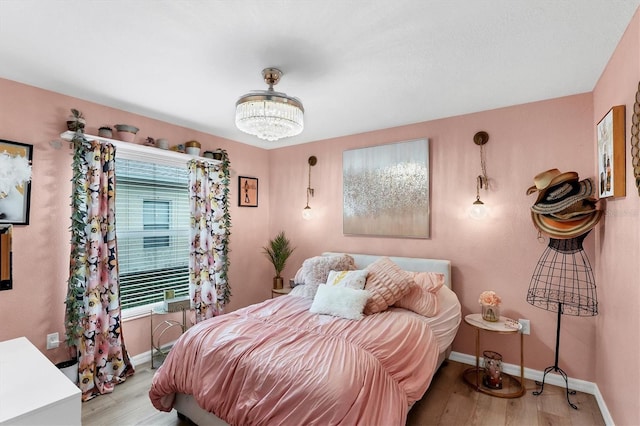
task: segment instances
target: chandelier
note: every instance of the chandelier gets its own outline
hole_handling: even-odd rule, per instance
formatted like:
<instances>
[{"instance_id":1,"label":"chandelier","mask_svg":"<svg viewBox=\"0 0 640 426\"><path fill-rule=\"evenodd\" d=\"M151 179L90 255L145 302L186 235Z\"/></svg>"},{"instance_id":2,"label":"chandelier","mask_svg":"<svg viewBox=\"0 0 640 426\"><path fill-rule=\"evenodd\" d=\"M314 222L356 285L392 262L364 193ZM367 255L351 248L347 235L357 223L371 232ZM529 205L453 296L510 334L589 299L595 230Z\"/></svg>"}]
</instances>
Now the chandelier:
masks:
<instances>
[{"instance_id":1,"label":"chandelier","mask_svg":"<svg viewBox=\"0 0 640 426\"><path fill-rule=\"evenodd\" d=\"M273 86L277 84L283 73L277 68L267 68L262 71L263 79L269 86L268 90L255 91L242 96L236 103L236 125L239 130L267 141L275 141L281 138L295 136L301 133L304 127L304 109L301 101L284 93L274 91Z\"/></svg>"}]
</instances>

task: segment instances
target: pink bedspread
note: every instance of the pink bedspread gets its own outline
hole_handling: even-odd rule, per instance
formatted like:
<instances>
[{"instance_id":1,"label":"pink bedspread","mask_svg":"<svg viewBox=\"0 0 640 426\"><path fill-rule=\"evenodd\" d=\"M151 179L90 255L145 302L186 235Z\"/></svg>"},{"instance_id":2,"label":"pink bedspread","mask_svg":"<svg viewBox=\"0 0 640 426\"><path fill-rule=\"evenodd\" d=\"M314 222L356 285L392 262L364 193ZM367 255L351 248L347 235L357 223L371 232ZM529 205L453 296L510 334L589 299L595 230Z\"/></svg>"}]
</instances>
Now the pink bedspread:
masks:
<instances>
[{"instance_id":1,"label":"pink bedspread","mask_svg":"<svg viewBox=\"0 0 640 426\"><path fill-rule=\"evenodd\" d=\"M430 383L435 370L439 349L431 329L419 317L401 309L393 309L356 321L309 313L310 299L288 296L283 296L199 323L183 334L156 373L149 394L152 403L158 410L171 411L176 393L192 394L201 407L233 425L404 425L410 404L421 398Z\"/></svg>"}]
</instances>

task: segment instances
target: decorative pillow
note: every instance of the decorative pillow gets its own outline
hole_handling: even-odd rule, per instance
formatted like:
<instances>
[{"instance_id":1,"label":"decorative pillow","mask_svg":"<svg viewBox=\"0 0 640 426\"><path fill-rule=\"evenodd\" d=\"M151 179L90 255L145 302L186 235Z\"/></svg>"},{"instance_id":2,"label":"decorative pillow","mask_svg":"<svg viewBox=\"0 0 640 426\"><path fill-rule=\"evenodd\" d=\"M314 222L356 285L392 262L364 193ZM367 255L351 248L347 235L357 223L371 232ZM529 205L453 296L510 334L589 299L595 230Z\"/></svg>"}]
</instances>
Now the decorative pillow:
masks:
<instances>
[{"instance_id":1,"label":"decorative pillow","mask_svg":"<svg viewBox=\"0 0 640 426\"><path fill-rule=\"evenodd\" d=\"M303 285L304 283L304 278L302 270L302 267L300 267L297 271L294 277L292 285L291 284L292 288L299 285Z\"/></svg>"},{"instance_id":2,"label":"decorative pillow","mask_svg":"<svg viewBox=\"0 0 640 426\"><path fill-rule=\"evenodd\" d=\"M293 296L302 297L310 299L313 299L317 291L318 285L307 285L301 284L293 287L288 296Z\"/></svg>"},{"instance_id":3,"label":"decorative pillow","mask_svg":"<svg viewBox=\"0 0 640 426\"><path fill-rule=\"evenodd\" d=\"M369 291L371 295L365 307L364 312L367 315L377 313L385 310L396 302L409 292L411 287L412 278L396 264L387 257L382 257L365 268L369 272L366 280L365 289Z\"/></svg>"},{"instance_id":4,"label":"decorative pillow","mask_svg":"<svg viewBox=\"0 0 640 426\"><path fill-rule=\"evenodd\" d=\"M411 284L409 292L394 304L395 306L410 310L426 317L432 317L438 314L440 308L439 303L438 293L444 282L444 274L432 272L412 272L406 271L407 274L413 278L413 283Z\"/></svg>"},{"instance_id":5,"label":"decorative pillow","mask_svg":"<svg viewBox=\"0 0 640 426\"><path fill-rule=\"evenodd\" d=\"M326 283L330 271L356 270L355 262L353 258L345 253L341 255L323 256L317 256L307 259L303 262L301 274L302 275L301 279L304 284L309 284L318 285Z\"/></svg>"},{"instance_id":6,"label":"decorative pillow","mask_svg":"<svg viewBox=\"0 0 640 426\"><path fill-rule=\"evenodd\" d=\"M369 298L369 292L365 290L359 290L345 287L324 285L318 285L317 291L312 304L309 310L311 313L324 314L355 320L359 320L363 318L363 309Z\"/></svg>"},{"instance_id":7,"label":"decorative pillow","mask_svg":"<svg viewBox=\"0 0 640 426\"><path fill-rule=\"evenodd\" d=\"M346 271L335 271L331 270L329 273L326 283L326 285L333 286L345 287L360 290L364 289L367 275L368 271L364 270Z\"/></svg>"}]
</instances>

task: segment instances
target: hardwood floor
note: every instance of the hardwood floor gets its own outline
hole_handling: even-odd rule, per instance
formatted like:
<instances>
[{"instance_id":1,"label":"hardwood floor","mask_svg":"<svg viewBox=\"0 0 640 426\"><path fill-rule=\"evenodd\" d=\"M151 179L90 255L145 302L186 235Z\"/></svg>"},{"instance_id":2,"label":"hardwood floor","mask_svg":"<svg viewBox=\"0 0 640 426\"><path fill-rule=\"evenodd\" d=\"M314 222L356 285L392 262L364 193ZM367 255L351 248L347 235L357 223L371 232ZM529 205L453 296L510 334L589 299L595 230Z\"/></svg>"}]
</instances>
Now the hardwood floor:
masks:
<instances>
[{"instance_id":1,"label":"hardwood floor","mask_svg":"<svg viewBox=\"0 0 640 426\"><path fill-rule=\"evenodd\" d=\"M436 374L430 388L422 399L416 403L409 413L407 425L412 426L435 425L524 425L551 425L584 426L605 424L594 396L579 392L571 397L572 402L578 406L578 410L571 409L566 400L565 389L554 386L546 385L543 394L537 397L531 394L536 387L533 381L525 380L527 391L523 397L514 399L504 399L494 397L473 391L461 378L462 372L470 366L449 360ZM125 382L117 386L113 393L100 396L82 404L82 422L83 426L132 425L183 426L190 425L188 421L178 419L176 412L166 413L157 411L149 402L148 392L154 371L147 362L137 367L136 373Z\"/></svg>"},{"instance_id":2,"label":"hardwood floor","mask_svg":"<svg viewBox=\"0 0 640 426\"><path fill-rule=\"evenodd\" d=\"M525 379L526 394L519 398L507 399L494 397L472 390L461 378L462 372L470 366L452 361L447 361L436 374L430 387L422 399L416 403L409 413L407 425L516 425L520 426L547 425L588 426L605 424L594 396L579 392L571 397L571 401L578 406L578 410L572 409L566 401L566 389L545 384L544 392L538 396L531 394L537 388L534 381Z\"/></svg>"}]
</instances>

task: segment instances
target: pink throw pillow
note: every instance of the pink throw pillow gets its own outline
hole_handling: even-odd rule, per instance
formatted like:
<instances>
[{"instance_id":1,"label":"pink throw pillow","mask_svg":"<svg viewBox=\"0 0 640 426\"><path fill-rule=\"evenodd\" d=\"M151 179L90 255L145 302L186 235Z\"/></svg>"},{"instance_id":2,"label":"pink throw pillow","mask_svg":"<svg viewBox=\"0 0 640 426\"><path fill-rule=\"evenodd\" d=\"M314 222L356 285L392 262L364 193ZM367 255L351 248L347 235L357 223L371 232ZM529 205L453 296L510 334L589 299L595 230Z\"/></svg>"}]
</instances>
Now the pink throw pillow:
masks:
<instances>
[{"instance_id":1,"label":"pink throw pillow","mask_svg":"<svg viewBox=\"0 0 640 426\"><path fill-rule=\"evenodd\" d=\"M395 303L410 291L411 288L412 278L396 264L387 257L382 257L365 268L368 272L365 289L371 293L364 310L365 315L369 315L383 311Z\"/></svg>"},{"instance_id":2,"label":"pink throw pillow","mask_svg":"<svg viewBox=\"0 0 640 426\"><path fill-rule=\"evenodd\" d=\"M414 282L411 284L409 292L394 304L394 306L410 310L426 317L432 317L438 314L439 308L438 292L444 284L444 274L432 272L410 272L406 272L412 277Z\"/></svg>"}]
</instances>

